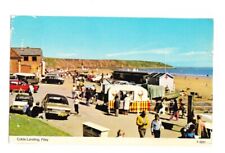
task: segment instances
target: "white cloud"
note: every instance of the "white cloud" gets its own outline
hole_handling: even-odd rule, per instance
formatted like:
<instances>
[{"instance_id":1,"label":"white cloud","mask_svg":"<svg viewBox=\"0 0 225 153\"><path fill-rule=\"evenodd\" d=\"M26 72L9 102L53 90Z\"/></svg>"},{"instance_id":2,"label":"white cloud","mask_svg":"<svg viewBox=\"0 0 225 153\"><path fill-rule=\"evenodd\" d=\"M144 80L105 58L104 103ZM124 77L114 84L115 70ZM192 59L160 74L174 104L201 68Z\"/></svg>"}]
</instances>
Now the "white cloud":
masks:
<instances>
[{"instance_id":1,"label":"white cloud","mask_svg":"<svg viewBox=\"0 0 225 153\"><path fill-rule=\"evenodd\" d=\"M189 56L204 56L205 55L210 56L213 54L211 52L203 51L192 51L184 53L183 53L180 55Z\"/></svg>"},{"instance_id":2,"label":"white cloud","mask_svg":"<svg viewBox=\"0 0 225 153\"><path fill-rule=\"evenodd\" d=\"M163 55L172 53L173 50L174 52L175 48L156 48L158 49L144 50L134 51L120 52L110 53L106 54L106 57L115 57L122 56L133 55L148 54L152 54Z\"/></svg>"}]
</instances>

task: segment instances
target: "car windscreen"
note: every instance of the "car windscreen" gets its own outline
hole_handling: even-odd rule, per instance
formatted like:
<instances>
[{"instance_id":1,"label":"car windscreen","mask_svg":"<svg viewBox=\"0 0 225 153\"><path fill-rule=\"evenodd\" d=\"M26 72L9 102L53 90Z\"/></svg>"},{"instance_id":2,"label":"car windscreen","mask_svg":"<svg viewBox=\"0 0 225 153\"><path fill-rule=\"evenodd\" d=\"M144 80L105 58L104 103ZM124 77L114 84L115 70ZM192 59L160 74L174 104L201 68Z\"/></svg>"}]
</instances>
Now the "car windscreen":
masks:
<instances>
[{"instance_id":1,"label":"car windscreen","mask_svg":"<svg viewBox=\"0 0 225 153\"><path fill-rule=\"evenodd\" d=\"M48 103L55 103L64 104L68 105L68 102L66 98L62 97L49 97L48 99Z\"/></svg>"},{"instance_id":2,"label":"car windscreen","mask_svg":"<svg viewBox=\"0 0 225 153\"><path fill-rule=\"evenodd\" d=\"M27 102L30 100L34 101L28 96L17 96L15 99L16 101Z\"/></svg>"}]
</instances>

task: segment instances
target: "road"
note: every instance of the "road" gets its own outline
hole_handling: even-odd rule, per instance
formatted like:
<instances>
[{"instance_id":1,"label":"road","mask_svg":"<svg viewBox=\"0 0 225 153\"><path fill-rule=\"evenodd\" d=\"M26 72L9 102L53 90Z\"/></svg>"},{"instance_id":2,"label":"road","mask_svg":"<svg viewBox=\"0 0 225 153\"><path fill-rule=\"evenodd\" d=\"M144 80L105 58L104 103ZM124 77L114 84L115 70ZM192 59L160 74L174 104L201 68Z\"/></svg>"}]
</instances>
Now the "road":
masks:
<instances>
[{"instance_id":1,"label":"road","mask_svg":"<svg viewBox=\"0 0 225 153\"><path fill-rule=\"evenodd\" d=\"M110 129L109 133L109 137L116 137L118 129L123 129L125 132L125 137L139 137L139 135L136 124L136 120L137 114L131 113L127 115L120 114L118 118L113 115L106 115L106 113L100 110L96 109L94 104L87 106L81 103L79 106L80 115L71 114L67 120L60 120L50 119L46 120L47 123L64 131L76 137L82 137L83 135L82 123L87 121L95 123L107 128ZM68 97L69 105L74 113L73 102L71 98L72 83L72 79L65 79L65 83L63 85L41 84L40 82L40 87L38 93L34 93L34 102L41 102L47 93L51 93L60 94ZM161 133L161 137L168 138L176 138L180 136L179 130L185 125L186 121L185 119L181 119L178 121L167 121L168 115L162 115L161 117L163 122L172 123L174 129L164 129ZM146 134L146 137L149 138L153 137L150 132L150 127L149 127ZM154 118L154 114L148 114L149 119L151 122ZM10 104L11 104L16 94L12 94L14 95L10 95Z\"/></svg>"}]
</instances>

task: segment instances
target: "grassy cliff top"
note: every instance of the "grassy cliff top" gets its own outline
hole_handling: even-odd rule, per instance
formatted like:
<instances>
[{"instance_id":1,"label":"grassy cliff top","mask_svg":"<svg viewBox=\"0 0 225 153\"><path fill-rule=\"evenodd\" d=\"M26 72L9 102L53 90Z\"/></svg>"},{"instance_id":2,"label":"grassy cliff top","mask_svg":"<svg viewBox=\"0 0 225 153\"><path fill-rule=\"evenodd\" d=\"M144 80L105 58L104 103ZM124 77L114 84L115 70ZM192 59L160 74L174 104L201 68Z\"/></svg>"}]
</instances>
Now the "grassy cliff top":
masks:
<instances>
[{"instance_id":1,"label":"grassy cliff top","mask_svg":"<svg viewBox=\"0 0 225 153\"><path fill-rule=\"evenodd\" d=\"M111 69L120 68L163 68L166 66L167 68L172 67L172 66L159 62L148 61L130 60L99 60L81 59L71 59L55 58L45 57L44 60L46 63L46 67L51 68L79 68L83 66L89 68L107 68Z\"/></svg>"}]
</instances>

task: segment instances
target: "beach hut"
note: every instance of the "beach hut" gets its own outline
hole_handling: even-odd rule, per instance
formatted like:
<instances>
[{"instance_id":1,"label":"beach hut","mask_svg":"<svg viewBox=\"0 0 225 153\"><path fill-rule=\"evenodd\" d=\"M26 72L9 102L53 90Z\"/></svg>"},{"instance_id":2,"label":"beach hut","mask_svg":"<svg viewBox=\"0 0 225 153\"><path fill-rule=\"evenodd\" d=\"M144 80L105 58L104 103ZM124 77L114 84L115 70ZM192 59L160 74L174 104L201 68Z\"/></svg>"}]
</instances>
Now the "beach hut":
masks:
<instances>
[{"instance_id":1,"label":"beach hut","mask_svg":"<svg viewBox=\"0 0 225 153\"><path fill-rule=\"evenodd\" d=\"M144 88L140 86L130 85L120 85L116 84L118 85L113 85L109 88L108 93L108 109L113 109L114 107L114 100L117 93L120 96L121 100L121 102L123 102L122 95L120 94L126 95L128 92L130 97L131 95L131 100L129 108L129 112L140 112L144 110L146 111L150 111L150 101L148 97L148 91Z\"/></svg>"},{"instance_id":2,"label":"beach hut","mask_svg":"<svg viewBox=\"0 0 225 153\"><path fill-rule=\"evenodd\" d=\"M151 73L148 77L148 84L162 86L168 89L170 90L168 91L173 91L175 90L174 83L174 78L171 74L167 73Z\"/></svg>"}]
</instances>

